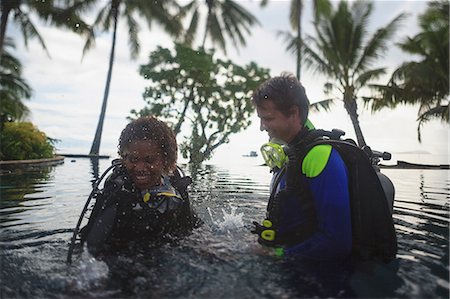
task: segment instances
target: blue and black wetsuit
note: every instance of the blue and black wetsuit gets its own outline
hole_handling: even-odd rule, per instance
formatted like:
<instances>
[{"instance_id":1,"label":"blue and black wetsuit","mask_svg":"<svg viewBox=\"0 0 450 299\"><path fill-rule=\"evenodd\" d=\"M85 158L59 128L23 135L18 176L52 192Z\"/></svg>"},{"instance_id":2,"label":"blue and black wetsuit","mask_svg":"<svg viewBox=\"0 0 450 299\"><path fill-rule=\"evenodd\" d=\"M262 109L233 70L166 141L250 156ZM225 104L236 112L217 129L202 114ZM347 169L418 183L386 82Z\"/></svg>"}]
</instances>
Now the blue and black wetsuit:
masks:
<instances>
[{"instance_id":1,"label":"blue and black wetsuit","mask_svg":"<svg viewBox=\"0 0 450 299\"><path fill-rule=\"evenodd\" d=\"M320 144L307 150L308 143L305 136L311 136L308 129L303 129L285 149L290 151L289 162L281 169L273 169L274 173L271 184L271 195L268 206L268 217L259 228L260 243L274 247L277 255L296 255L311 259L324 260L349 257L352 250L352 217L351 213L348 170L339 152L328 144Z\"/></svg>"},{"instance_id":2,"label":"blue and black wetsuit","mask_svg":"<svg viewBox=\"0 0 450 299\"><path fill-rule=\"evenodd\" d=\"M301 164L301 175L305 181L303 185L311 191L302 193L306 196L311 196L316 214L317 228L309 237L297 244L291 244L282 246L284 254L291 255L293 254L313 259L334 259L349 256L352 248L352 233L350 203L350 198L348 186L348 176L347 169L339 153L329 145L319 145L312 148L306 155ZM307 199L294 196L286 196L280 204L280 219L278 229L278 234L288 234L292 231L302 226L306 217L302 214L301 201ZM271 189L276 188L273 192L278 192L286 187L286 173L283 177L277 186L273 186L273 178ZM274 175L274 179L278 175L278 171Z\"/></svg>"},{"instance_id":3,"label":"blue and black wetsuit","mask_svg":"<svg viewBox=\"0 0 450 299\"><path fill-rule=\"evenodd\" d=\"M118 166L110 177L106 180L104 188L98 195L88 223L81 231L82 242L86 244L91 253L96 254L106 249L119 248L133 244L146 244L164 241L187 234L195 227L200 224L199 220L190 205L185 186L180 191L175 188L179 182L164 176L162 185L150 190L138 190L129 179L123 167Z\"/></svg>"},{"instance_id":4,"label":"blue and black wetsuit","mask_svg":"<svg viewBox=\"0 0 450 299\"><path fill-rule=\"evenodd\" d=\"M287 157L280 156L276 159L279 148L274 147L274 152L263 152L268 165L275 167L267 210L267 216L261 225L256 222L253 232L259 235L258 242L274 248L277 255L296 255L311 259L326 260L350 257L366 260L373 259L389 261L396 257L397 249L397 239L392 215L395 189L389 178L382 174L367 153L356 145L351 139L341 140L344 132L339 130L326 131L309 128L301 131L292 142L281 150ZM273 157L277 163L271 163Z\"/></svg>"}]
</instances>

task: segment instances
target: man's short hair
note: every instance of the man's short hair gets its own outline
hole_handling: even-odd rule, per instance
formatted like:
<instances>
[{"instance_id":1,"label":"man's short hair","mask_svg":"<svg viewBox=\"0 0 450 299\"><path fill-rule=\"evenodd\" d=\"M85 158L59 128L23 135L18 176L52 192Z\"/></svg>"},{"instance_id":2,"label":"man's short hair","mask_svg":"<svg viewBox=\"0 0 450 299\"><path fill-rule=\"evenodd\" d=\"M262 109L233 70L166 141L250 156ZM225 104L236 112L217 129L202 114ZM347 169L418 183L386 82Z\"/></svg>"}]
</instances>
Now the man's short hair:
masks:
<instances>
[{"instance_id":1,"label":"man's short hair","mask_svg":"<svg viewBox=\"0 0 450 299\"><path fill-rule=\"evenodd\" d=\"M309 110L309 101L306 95L305 89L295 76L290 73L284 72L279 76L274 77L262 83L254 92L252 100L257 106L268 100L272 101L275 105L277 109L287 116L290 114L290 109L294 106L298 107L299 109L302 125L306 122Z\"/></svg>"}]
</instances>

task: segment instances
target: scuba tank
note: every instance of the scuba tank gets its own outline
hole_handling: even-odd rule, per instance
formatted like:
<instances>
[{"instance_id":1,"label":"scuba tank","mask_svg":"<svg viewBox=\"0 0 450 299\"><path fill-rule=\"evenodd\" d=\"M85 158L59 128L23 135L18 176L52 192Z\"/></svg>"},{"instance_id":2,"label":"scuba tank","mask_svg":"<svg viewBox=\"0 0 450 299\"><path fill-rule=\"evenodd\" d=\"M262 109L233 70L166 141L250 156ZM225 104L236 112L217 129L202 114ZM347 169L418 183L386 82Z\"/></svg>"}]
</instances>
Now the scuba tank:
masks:
<instances>
[{"instance_id":1,"label":"scuba tank","mask_svg":"<svg viewBox=\"0 0 450 299\"><path fill-rule=\"evenodd\" d=\"M291 246L302 242L317 230L316 212L313 203L313 199L308 195L308 191L299 169L307 153L315 146L324 144L332 146L340 155L346 164L349 175L349 186L352 224L353 256L365 259L379 258L383 260L389 260L395 257L397 250L397 241L392 217L395 189L390 179L385 175L381 173L378 164L380 159L387 160L391 158L390 153L373 151L369 147L359 148L353 140L340 138L346 133L335 129L331 131L319 130L311 130L305 133L297 144L277 148L272 143L268 148L271 152L263 154L264 158L276 157L280 160L287 160L281 168L272 190L268 205L266 220L260 225L254 222L255 226L253 232L259 235L258 241L263 244L274 247L281 246ZM305 219L306 227L298 227L288 236L278 236L277 224L279 217L279 205L286 193L299 198L301 202L302 215L308 215L308 219ZM277 184L281 181L282 172L286 172L286 188L276 194ZM275 163L265 161L267 165L280 167Z\"/></svg>"},{"instance_id":2,"label":"scuba tank","mask_svg":"<svg viewBox=\"0 0 450 299\"><path fill-rule=\"evenodd\" d=\"M395 194L395 188L391 180L385 174L381 173L379 165L380 160L384 160L386 161L391 159L391 154L387 152L381 152L373 150L368 146L365 146L361 148L367 155L370 159L371 163L375 170L382 186L392 214L393 213L393 209Z\"/></svg>"}]
</instances>

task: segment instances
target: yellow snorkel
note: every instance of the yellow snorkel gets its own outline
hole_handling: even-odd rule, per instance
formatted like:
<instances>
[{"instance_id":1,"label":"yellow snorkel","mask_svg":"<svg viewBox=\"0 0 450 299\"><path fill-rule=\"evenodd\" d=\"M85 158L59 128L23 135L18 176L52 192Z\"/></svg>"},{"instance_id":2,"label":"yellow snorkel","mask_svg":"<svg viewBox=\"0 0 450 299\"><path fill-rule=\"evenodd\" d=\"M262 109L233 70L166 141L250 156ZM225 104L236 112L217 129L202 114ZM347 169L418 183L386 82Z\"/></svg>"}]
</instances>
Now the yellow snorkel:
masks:
<instances>
[{"instance_id":1,"label":"yellow snorkel","mask_svg":"<svg viewBox=\"0 0 450 299\"><path fill-rule=\"evenodd\" d=\"M273 142L269 142L264 144L263 144L260 149L261 153L266 165L270 167L272 169L276 167L280 169L283 167L288 160L288 158L283 149L283 145Z\"/></svg>"},{"instance_id":2,"label":"yellow snorkel","mask_svg":"<svg viewBox=\"0 0 450 299\"><path fill-rule=\"evenodd\" d=\"M272 139L272 140L262 145L260 149L261 153L266 165L272 169L276 167L280 169L288 162L288 157L285 152L283 146L282 142L277 140ZM313 125L308 118L304 126L310 130L314 129L314 125Z\"/></svg>"}]
</instances>

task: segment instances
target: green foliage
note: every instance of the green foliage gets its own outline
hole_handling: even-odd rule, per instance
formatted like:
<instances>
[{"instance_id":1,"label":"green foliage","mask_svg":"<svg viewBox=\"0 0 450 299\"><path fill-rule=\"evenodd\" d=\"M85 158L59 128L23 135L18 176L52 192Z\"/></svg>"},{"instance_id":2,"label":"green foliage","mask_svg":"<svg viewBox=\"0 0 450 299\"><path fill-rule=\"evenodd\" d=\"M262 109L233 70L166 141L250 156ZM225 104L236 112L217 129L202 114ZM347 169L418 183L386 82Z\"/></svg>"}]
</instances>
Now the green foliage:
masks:
<instances>
[{"instance_id":1,"label":"green foliage","mask_svg":"<svg viewBox=\"0 0 450 299\"><path fill-rule=\"evenodd\" d=\"M0 160L24 160L31 159L50 158L54 156L54 148L53 144L55 140L49 139L44 133L40 131L30 122L8 122L4 124L3 129L0 133Z\"/></svg>"},{"instance_id":2,"label":"green foliage","mask_svg":"<svg viewBox=\"0 0 450 299\"><path fill-rule=\"evenodd\" d=\"M449 102L448 98L449 94L449 1L430 2L428 8L419 18L419 22L421 30L415 37L408 37L402 42L398 44L403 51L421 58L417 61L411 61L403 63L399 68L394 71L391 78L386 86L379 85L375 85L381 92L380 98L373 104L372 109L378 110L384 107L393 108L400 104L419 105L418 116L418 140L421 141L421 137L420 130L422 125L433 119L439 119L447 123L449 122Z\"/></svg>"},{"instance_id":3,"label":"green foliage","mask_svg":"<svg viewBox=\"0 0 450 299\"><path fill-rule=\"evenodd\" d=\"M187 45L192 46L195 37L198 31L199 24L199 20L204 10L207 10L204 35L203 36L202 47L205 47L206 39L208 37L213 45L217 45L225 54L227 46L225 38L231 41L236 49L241 45L246 45L246 41L244 35L251 33L250 28L255 25L259 25L257 18L249 11L240 5L238 1L228 0L193 0L181 8L180 17L185 17L187 13L191 15L191 19L188 27L183 37L183 43ZM199 2L200 2L206 5L200 5Z\"/></svg>"},{"instance_id":4,"label":"green foliage","mask_svg":"<svg viewBox=\"0 0 450 299\"><path fill-rule=\"evenodd\" d=\"M372 2L359 0L351 2L341 0L331 11L315 15L314 24L316 32L315 36L308 36L303 45L303 54L302 58L307 68L325 75L331 80L324 85L329 97L335 91L341 94L340 98L351 119L359 146L363 146L366 144L359 124L357 100L359 91L368 85L372 80L376 80L385 73L385 68L373 68L373 64L386 52L388 43L401 22L405 18L405 14L400 14L384 27L379 28L375 33L369 36L368 26L373 7ZM316 109L329 109L331 101L336 100L336 97L322 101L312 107Z\"/></svg>"},{"instance_id":5,"label":"green foliage","mask_svg":"<svg viewBox=\"0 0 450 299\"><path fill-rule=\"evenodd\" d=\"M34 18L37 17L48 24L61 28L66 28L78 34L84 34L91 30L89 27L78 15L79 1L58 1L54 0L36 1L12 0L2 0L0 5L1 9L0 43L0 53L3 51L5 38L6 29L9 22L12 21L18 26L23 37L26 47L30 38L35 38L41 45L44 50L48 53L46 46L43 39L38 30L33 22Z\"/></svg>"},{"instance_id":6,"label":"green foliage","mask_svg":"<svg viewBox=\"0 0 450 299\"><path fill-rule=\"evenodd\" d=\"M139 111L130 111L136 117L150 114L158 116L173 124L174 133L188 132L180 146L181 152L185 158L189 158L191 163L198 164L210 158L214 150L222 144L227 142L230 135L246 128L250 125L250 117L254 110L251 100L252 91L270 76L268 70L258 67L255 63L251 63L244 67L236 65L231 62L214 58L213 52L207 52L201 49L195 50L176 43L174 51L160 47L149 55L149 63L141 66L140 73L144 78L150 80L149 86L145 89L144 96L147 106Z\"/></svg>"},{"instance_id":7,"label":"green foliage","mask_svg":"<svg viewBox=\"0 0 450 299\"><path fill-rule=\"evenodd\" d=\"M128 34L128 42L131 58L136 59L140 51L140 46L139 33L141 29L139 22L140 17L147 23L149 28L155 23L161 26L164 31L172 36L176 36L180 34L182 27L179 19L170 12L179 5L173 0L158 1L138 0L131 1L123 0L85 0L78 3L77 10L84 11L91 14L93 9L96 11L96 17L91 30L87 36L86 42L83 49L83 56L95 45L95 39L96 35L106 32L116 32L119 21L124 21Z\"/></svg>"},{"instance_id":8,"label":"green foliage","mask_svg":"<svg viewBox=\"0 0 450 299\"><path fill-rule=\"evenodd\" d=\"M0 68L0 97L1 101L0 114L0 129L4 122L9 121L22 120L28 113L28 109L23 102L24 99L29 99L31 95L31 89L27 83L22 77L22 65L18 59L11 55L9 48L14 51L15 49L14 45L11 39L6 39L5 43L6 49L1 53Z\"/></svg>"},{"instance_id":9,"label":"green foliage","mask_svg":"<svg viewBox=\"0 0 450 299\"><path fill-rule=\"evenodd\" d=\"M97 34L110 31L112 32L112 37L111 50L109 58L109 64L107 76L99 119L95 135L90 151L90 155L98 155L100 151L100 145L108 100L115 57L115 50L117 35L117 31L119 20L125 21L128 32L128 41L131 57L132 59L136 59L140 50L139 33L140 29L138 17L142 17L148 23L149 29L155 21L168 33L174 36L179 35L182 29L180 21L176 16L172 15L171 10L179 5L173 0L156 1L140 0L129 1L123 0L85 0L76 2L76 11L92 12L92 8L96 8L96 5L101 6L97 11L95 20L87 37L83 50L83 57L95 44L95 38Z\"/></svg>"},{"instance_id":10,"label":"green foliage","mask_svg":"<svg viewBox=\"0 0 450 299\"><path fill-rule=\"evenodd\" d=\"M286 45L286 51L294 55L297 59L296 64L297 64L296 75L299 80L301 79L301 63L302 59L301 55L303 39L302 38L302 24L304 4L304 0L291 0L289 18L290 24L292 29L294 33L290 31L278 31L277 35L283 39ZM329 16L331 12L331 4L329 0L312 0L313 8L313 12L316 19L319 19L322 15Z\"/></svg>"}]
</instances>

